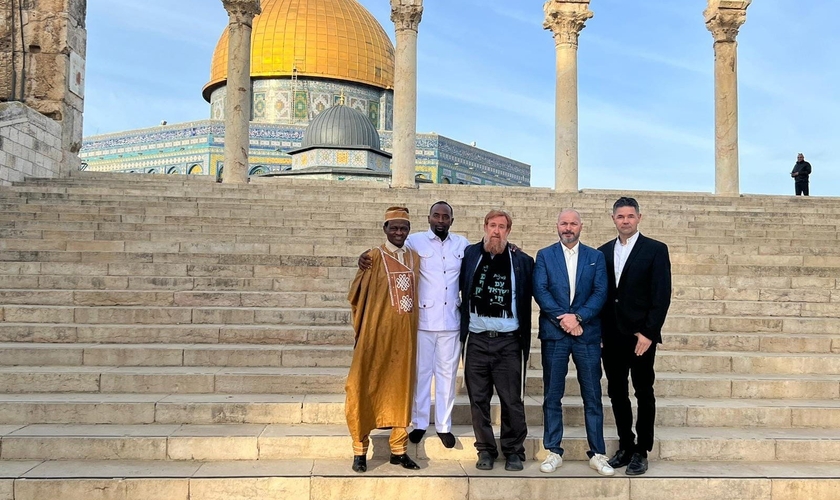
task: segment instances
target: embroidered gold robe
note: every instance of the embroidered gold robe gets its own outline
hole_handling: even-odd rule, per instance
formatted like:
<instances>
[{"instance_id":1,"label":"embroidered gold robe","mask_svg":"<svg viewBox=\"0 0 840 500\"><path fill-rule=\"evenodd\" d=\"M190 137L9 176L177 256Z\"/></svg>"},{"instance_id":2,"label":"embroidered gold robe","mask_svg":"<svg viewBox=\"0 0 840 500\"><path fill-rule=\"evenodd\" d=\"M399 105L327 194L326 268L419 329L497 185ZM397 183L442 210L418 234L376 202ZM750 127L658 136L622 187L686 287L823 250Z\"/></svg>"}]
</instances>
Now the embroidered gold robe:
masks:
<instances>
[{"instance_id":1,"label":"embroidered gold robe","mask_svg":"<svg viewBox=\"0 0 840 500\"><path fill-rule=\"evenodd\" d=\"M416 340L419 314L417 304L416 280L419 273L419 256L412 250L407 250L404 257L405 266L383 245L370 251L372 266L366 271L359 270L347 295L351 306L356 343L346 385L346 399L345 410L348 427L354 442L360 442L375 428L406 427L410 425L416 362Z\"/></svg>"}]
</instances>

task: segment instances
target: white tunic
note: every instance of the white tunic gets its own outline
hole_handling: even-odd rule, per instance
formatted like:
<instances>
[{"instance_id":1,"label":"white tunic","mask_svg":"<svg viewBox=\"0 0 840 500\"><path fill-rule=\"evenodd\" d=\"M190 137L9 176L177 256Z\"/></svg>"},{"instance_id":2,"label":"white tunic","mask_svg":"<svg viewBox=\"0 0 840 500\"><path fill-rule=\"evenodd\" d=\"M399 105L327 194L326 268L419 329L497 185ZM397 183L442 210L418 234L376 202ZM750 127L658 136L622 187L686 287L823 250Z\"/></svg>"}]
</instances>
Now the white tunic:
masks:
<instances>
[{"instance_id":1,"label":"white tunic","mask_svg":"<svg viewBox=\"0 0 840 500\"><path fill-rule=\"evenodd\" d=\"M465 248L469 245L468 240L462 236L452 233L443 241L430 229L425 232L411 234L406 241L406 246L416 251L420 256L420 276L418 290L418 303L420 310L419 329L429 331L451 331L460 329L459 298L459 274Z\"/></svg>"}]
</instances>

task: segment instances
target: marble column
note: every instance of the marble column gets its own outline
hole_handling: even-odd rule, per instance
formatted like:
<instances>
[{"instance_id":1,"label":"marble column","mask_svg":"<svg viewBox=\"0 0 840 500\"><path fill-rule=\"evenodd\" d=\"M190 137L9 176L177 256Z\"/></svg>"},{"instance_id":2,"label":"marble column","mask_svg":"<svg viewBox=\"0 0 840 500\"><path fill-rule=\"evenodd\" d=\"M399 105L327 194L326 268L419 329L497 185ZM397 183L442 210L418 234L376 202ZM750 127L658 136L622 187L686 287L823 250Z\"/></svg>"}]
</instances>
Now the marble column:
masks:
<instances>
[{"instance_id":1,"label":"marble column","mask_svg":"<svg viewBox=\"0 0 840 500\"><path fill-rule=\"evenodd\" d=\"M250 71L252 19L261 12L260 0L221 0L229 16L229 35L227 80L226 85L224 167L222 178L224 183L244 183L248 182L249 131L251 104L251 86Z\"/></svg>"},{"instance_id":2,"label":"marble column","mask_svg":"<svg viewBox=\"0 0 840 500\"><path fill-rule=\"evenodd\" d=\"M739 184L738 121L737 48L736 39L739 29L746 22L746 10L752 0L708 0L708 7L704 12L706 24L714 39L715 65L715 194L725 196L736 196L740 195Z\"/></svg>"},{"instance_id":3,"label":"marble column","mask_svg":"<svg viewBox=\"0 0 840 500\"><path fill-rule=\"evenodd\" d=\"M394 23L396 31L393 130L392 187L403 188L415 187L416 137L417 91L417 44L418 28L423 12L422 0L391 0L391 19Z\"/></svg>"},{"instance_id":4,"label":"marble column","mask_svg":"<svg viewBox=\"0 0 840 500\"><path fill-rule=\"evenodd\" d=\"M588 8L590 0L549 0L544 5L545 19L543 27L552 32L555 41L556 51L555 154L555 190L559 192L578 192L578 81L577 54L579 33L585 26L585 22L594 15Z\"/></svg>"}]
</instances>

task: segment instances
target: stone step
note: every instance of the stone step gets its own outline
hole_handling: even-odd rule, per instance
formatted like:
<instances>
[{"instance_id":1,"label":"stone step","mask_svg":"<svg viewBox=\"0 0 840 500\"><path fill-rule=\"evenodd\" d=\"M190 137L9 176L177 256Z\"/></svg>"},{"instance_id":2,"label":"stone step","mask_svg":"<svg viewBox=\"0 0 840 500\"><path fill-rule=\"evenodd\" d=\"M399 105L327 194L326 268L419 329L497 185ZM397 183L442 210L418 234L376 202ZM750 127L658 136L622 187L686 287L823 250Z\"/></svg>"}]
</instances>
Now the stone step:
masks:
<instances>
[{"instance_id":1,"label":"stone step","mask_svg":"<svg viewBox=\"0 0 840 500\"><path fill-rule=\"evenodd\" d=\"M200 291L80 290L20 289L0 289L0 304L11 305L117 306L191 306L206 307L210 306L237 307L347 307L347 292L277 292L273 291L251 292L229 291Z\"/></svg>"},{"instance_id":2,"label":"stone step","mask_svg":"<svg viewBox=\"0 0 840 500\"><path fill-rule=\"evenodd\" d=\"M0 323L0 342L87 343L126 343L130 344L163 343L179 344L188 343L215 344L266 344L352 345L354 337L352 328L346 325L327 325L323 326L303 325L196 325L192 324L174 325L136 325L132 324L114 325L102 324L94 325L26 323Z\"/></svg>"},{"instance_id":3,"label":"stone step","mask_svg":"<svg viewBox=\"0 0 840 500\"><path fill-rule=\"evenodd\" d=\"M305 395L267 394L107 394L23 393L19 394L0 394L0 425L27 424L236 424L345 424L344 394ZM679 398L657 397L656 426L673 427L711 427L830 428L840 426L840 402L836 400L750 400ZM584 426L584 417L581 397L567 395L563 400L565 425ZM542 396L525 396L525 408L528 425L543 425ZM453 425L471 425L469 401L465 394L456 397L452 415ZM612 426L614 421L609 398L603 400L605 425ZM500 424L500 407L495 396L491 408L491 418L495 426ZM428 431L434 436L433 424ZM434 409L431 413L434 422Z\"/></svg>"},{"instance_id":4,"label":"stone step","mask_svg":"<svg viewBox=\"0 0 840 500\"><path fill-rule=\"evenodd\" d=\"M515 498L542 500L591 500L604 498L630 500L671 500L684 497L689 491L691 500L749 499L754 500L806 500L835 498L837 493L837 474L835 464L808 464L780 460L773 462L704 462L656 460L643 478L630 478L619 471L615 477L598 477L584 461L565 461L561 469L550 475L541 473L537 461L526 461L524 472L502 471L503 462L497 463L495 471L476 471L473 458L462 460L419 460L420 471L407 471L389 464L386 456L379 454L368 459L368 473L361 475L351 471L349 458L322 460L194 461L143 461L121 460L16 461L0 460L0 470L7 471L0 483L0 492L15 500L41 500L48 499L79 500L99 498L107 491L107 500L268 500L295 499L348 500L388 499L397 500L509 500Z\"/></svg>"},{"instance_id":5,"label":"stone step","mask_svg":"<svg viewBox=\"0 0 840 500\"><path fill-rule=\"evenodd\" d=\"M274 394L330 394L343 392L347 371L347 367L213 367L203 366L123 367L101 366L0 366L0 392L11 393L53 392L90 393L184 393L195 394L218 393ZM791 374L687 373L662 372L657 374L656 394L663 397L673 397L785 399L840 399L840 375ZM526 383L526 394L539 395L543 393L542 370L527 370ZM580 395L575 373L571 371L567 377L567 395ZM463 384L458 382L458 393L466 393ZM606 379L602 379L602 391L606 394Z\"/></svg>"},{"instance_id":6,"label":"stone step","mask_svg":"<svg viewBox=\"0 0 840 500\"><path fill-rule=\"evenodd\" d=\"M3 306L4 320L11 323L49 323L94 325L104 324L159 325L204 324L272 325L294 325L309 326L332 325L347 325L350 320L350 310L345 308L235 307L186 307L103 306L92 307L84 306L26 305L11 304Z\"/></svg>"},{"instance_id":7,"label":"stone step","mask_svg":"<svg viewBox=\"0 0 840 500\"><path fill-rule=\"evenodd\" d=\"M0 343L0 366L40 365L59 366L192 366L249 367L349 367L352 359L352 345L271 345L239 344L153 344L17 343ZM823 354L807 354L740 352L669 351L666 343L657 352L656 373L675 372L722 374L727 373L840 375L840 358L827 357ZM538 344L530 351L529 368L542 369L541 352ZM568 366L575 368L571 360Z\"/></svg>"},{"instance_id":8,"label":"stone step","mask_svg":"<svg viewBox=\"0 0 840 500\"><path fill-rule=\"evenodd\" d=\"M298 425L272 424L180 425L151 424L139 425L86 425L33 424L24 426L9 426L2 430L2 460L236 460L309 459L347 459L352 450L345 425ZM811 462L817 452L823 461L840 461L840 440L833 429L787 429L675 428L659 427L650 457L655 460L680 461L717 461L721 460ZM416 445L410 443L408 452L413 458L434 460L475 460L474 439L471 426L454 426L453 433L459 441L454 449L445 449L437 438L430 436ZM564 456L570 460L584 460L588 449L583 428L567 426L564 433ZM527 459L541 461L547 453L542 447L542 427L531 426L525 444ZM371 435L373 457L387 456L387 431L374 431ZM617 447L614 428L604 428L609 453Z\"/></svg>"}]
</instances>

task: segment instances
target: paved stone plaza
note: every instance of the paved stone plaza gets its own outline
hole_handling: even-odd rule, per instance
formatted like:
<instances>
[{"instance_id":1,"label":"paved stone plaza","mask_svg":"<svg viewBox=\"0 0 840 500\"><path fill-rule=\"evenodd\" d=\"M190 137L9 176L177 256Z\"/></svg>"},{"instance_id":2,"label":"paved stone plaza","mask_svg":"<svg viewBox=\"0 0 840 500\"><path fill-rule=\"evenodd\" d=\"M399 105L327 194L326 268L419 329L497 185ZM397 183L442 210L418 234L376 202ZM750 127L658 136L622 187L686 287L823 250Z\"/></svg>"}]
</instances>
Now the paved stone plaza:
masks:
<instances>
[{"instance_id":1,"label":"paved stone plaza","mask_svg":"<svg viewBox=\"0 0 840 500\"><path fill-rule=\"evenodd\" d=\"M372 185L277 179L237 187L196 177L79 173L64 179L34 180L0 189L0 343L0 499L180 499L379 498L492 499L530 498L702 499L840 499L840 272L837 224L840 199L754 196L732 198L682 193L636 193L645 217L642 232L669 243L673 262L674 298L657 363L658 429L649 474L641 478L601 478L586 467L582 404L575 392L566 401L568 464L550 476L537 471L542 450L540 355L531 355L527 378L528 460L523 473L477 472L466 395L460 394L454 413L456 449L446 450L436 438L409 447L423 469L415 475L386 464L387 434L375 435L370 472L361 478L350 470L351 446L344 422L343 391L353 340L346 295L359 252L381 242L380 215L386 206L402 202L421 215L434 200L447 199L455 206L456 230L476 242L486 210L500 205L514 214L512 241L530 253L556 240L554 222L559 208L572 206L584 214L584 243L599 244L614 236L608 208L619 193L598 191L562 195L547 189L425 186L418 190L392 190ZM610 453L617 444L608 409L606 434ZM571 371L569 390L578 389ZM414 230L424 228L419 214Z\"/></svg>"}]
</instances>

